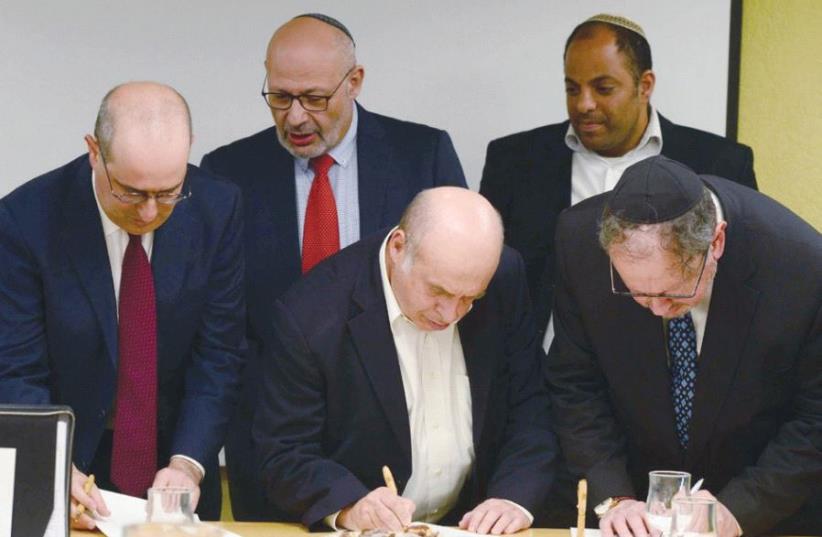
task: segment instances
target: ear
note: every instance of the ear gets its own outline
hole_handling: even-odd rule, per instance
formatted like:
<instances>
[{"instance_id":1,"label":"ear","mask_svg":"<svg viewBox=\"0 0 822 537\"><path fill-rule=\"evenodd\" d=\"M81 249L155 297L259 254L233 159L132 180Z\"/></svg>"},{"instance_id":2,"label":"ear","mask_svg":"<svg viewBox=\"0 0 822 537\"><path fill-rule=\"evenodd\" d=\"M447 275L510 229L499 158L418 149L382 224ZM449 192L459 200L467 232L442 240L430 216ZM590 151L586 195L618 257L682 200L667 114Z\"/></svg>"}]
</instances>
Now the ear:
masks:
<instances>
[{"instance_id":1,"label":"ear","mask_svg":"<svg viewBox=\"0 0 822 537\"><path fill-rule=\"evenodd\" d=\"M652 95L655 85L655 75L653 71L649 69L643 72L640 77L639 82L639 91L645 102L649 101Z\"/></svg>"},{"instance_id":2,"label":"ear","mask_svg":"<svg viewBox=\"0 0 822 537\"><path fill-rule=\"evenodd\" d=\"M724 252L726 234L725 231L727 226L727 222L721 221L717 223L715 230L714 237L711 244L712 248L712 252L715 262L720 259Z\"/></svg>"},{"instance_id":3,"label":"ear","mask_svg":"<svg viewBox=\"0 0 822 537\"><path fill-rule=\"evenodd\" d=\"M99 157L99 147L96 141L92 135L87 134L83 137L88 149L89 163L92 168L96 167Z\"/></svg>"},{"instance_id":4,"label":"ear","mask_svg":"<svg viewBox=\"0 0 822 537\"><path fill-rule=\"evenodd\" d=\"M349 85L348 94L351 99L356 99L359 95L361 91L364 79L364 67L361 65L357 65L349 77Z\"/></svg>"}]
</instances>

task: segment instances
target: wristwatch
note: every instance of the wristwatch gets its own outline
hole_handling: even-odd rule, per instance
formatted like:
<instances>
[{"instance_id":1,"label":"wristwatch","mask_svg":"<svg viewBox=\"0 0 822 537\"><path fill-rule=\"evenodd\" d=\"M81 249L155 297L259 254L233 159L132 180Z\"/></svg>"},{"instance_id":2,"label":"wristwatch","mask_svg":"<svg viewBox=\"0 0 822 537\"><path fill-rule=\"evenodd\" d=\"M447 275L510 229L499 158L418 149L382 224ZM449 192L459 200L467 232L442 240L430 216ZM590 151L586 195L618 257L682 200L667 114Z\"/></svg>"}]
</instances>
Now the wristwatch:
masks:
<instances>
[{"instance_id":1,"label":"wristwatch","mask_svg":"<svg viewBox=\"0 0 822 537\"><path fill-rule=\"evenodd\" d=\"M607 498L602 502L594 507L594 512L600 520L604 516L621 502L625 500L634 500L635 498L628 496L617 496Z\"/></svg>"}]
</instances>

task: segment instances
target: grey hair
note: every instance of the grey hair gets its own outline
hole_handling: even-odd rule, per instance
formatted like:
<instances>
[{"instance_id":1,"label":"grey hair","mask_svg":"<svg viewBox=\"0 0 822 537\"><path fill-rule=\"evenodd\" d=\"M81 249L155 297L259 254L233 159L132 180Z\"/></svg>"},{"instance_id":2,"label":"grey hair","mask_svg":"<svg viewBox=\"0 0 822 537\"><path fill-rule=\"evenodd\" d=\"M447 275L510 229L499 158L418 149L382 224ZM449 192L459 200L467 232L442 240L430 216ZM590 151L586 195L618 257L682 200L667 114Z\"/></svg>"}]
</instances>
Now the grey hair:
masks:
<instances>
[{"instance_id":1,"label":"grey hair","mask_svg":"<svg viewBox=\"0 0 822 537\"><path fill-rule=\"evenodd\" d=\"M102 100L100 105L95 123L94 134L99 146L105 155L111 158L111 147L116 129L116 123L117 115L111 104L112 97L117 91L126 84L120 84L108 91ZM192 120L189 105L183 96L176 89L169 87L174 93L183 105L189 136L191 140L192 132Z\"/></svg>"},{"instance_id":2,"label":"grey hair","mask_svg":"<svg viewBox=\"0 0 822 537\"><path fill-rule=\"evenodd\" d=\"M670 221L651 225L634 223L626 220L614 213L606 206L599 224L598 238L601 247L608 253L612 247L622 245L627 239L627 232L640 229L646 229L657 233L661 247L675 256L684 275L692 276L699 270L692 266L692 260L703 255L711 244L717 223L716 208L709 190L703 186L702 198L693 208L684 214Z\"/></svg>"}]
</instances>

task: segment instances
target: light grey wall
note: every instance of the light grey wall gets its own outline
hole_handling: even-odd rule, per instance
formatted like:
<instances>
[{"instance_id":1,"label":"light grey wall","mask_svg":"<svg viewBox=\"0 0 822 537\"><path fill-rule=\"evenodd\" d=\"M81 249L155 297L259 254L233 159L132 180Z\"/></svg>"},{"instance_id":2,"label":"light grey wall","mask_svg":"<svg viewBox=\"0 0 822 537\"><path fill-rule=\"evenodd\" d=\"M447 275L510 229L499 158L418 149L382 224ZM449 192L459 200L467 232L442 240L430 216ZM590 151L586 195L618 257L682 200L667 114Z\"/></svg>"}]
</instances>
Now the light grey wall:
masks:
<instances>
[{"instance_id":1,"label":"light grey wall","mask_svg":"<svg viewBox=\"0 0 822 537\"><path fill-rule=\"evenodd\" d=\"M196 131L191 161L197 163L204 152L271 125L271 117L260 95L265 44L275 28L297 13L321 11L341 19L354 34L366 76L360 102L370 110L447 129L451 134L472 187L478 188L487 143L491 138L565 119L562 50L566 37L579 21L602 10L627 15L643 24L652 47L658 84L652 102L671 120L724 134L728 52L729 0L516 0L357 0L339 1L255 0L230 2L210 0L144 0L137 2L90 0L0 0L0 48L3 52L0 99L0 196L27 180L67 162L84 151L83 135L92 131L98 103L109 87L126 80L151 79L173 84L190 102Z\"/></svg>"}]
</instances>

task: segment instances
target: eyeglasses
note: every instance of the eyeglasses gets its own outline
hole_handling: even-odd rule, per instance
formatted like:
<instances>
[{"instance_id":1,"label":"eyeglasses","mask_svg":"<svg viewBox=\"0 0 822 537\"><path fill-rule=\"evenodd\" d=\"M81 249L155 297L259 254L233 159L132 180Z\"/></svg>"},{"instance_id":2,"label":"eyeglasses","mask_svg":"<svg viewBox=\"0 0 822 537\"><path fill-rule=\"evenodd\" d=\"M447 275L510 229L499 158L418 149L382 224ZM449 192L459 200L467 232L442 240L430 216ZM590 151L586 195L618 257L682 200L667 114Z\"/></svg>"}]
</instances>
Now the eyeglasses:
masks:
<instances>
[{"instance_id":1,"label":"eyeglasses","mask_svg":"<svg viewBox=\"0 0 822 537\"><path fill-rule=\"evenodd\" d=\"M143 203L153 197L158 204L172 206L185 199L189 198L192 194L190 190L184 193L180 192L162 192L153 194L148 192L133 189L125 190L125 186L118 182L118 185L126 191L121 193L115 192L110 174L107 169L107 164L101 147L99 147L99 153L104 166L105 173L110 186L110 192L116 199L123 203L131 205L135 205Z\"/></svg>"},{"instance_id":2,"label":"eyeglasses","mask_svg":"<svg viewBox=\"0 0 822 537\"><path fill-rule=\"evenodd\" d=\"M261 94L270 108L277 110L289 110L293 103L294 99L299 100L301 106L307 111L319 112L327 110L329 101L356 67L356 64L348 71L329 95L321 95L307 94L295 95L285 92L266 92L267 78L267 74L264 79Z\"/></svg>"},{"instance_id":3,"label":"eyeglasses","mask_svg":"<svg viewBox=\"0 0 822 537\"><path fill-rule=\"evenodd\" d=\"M700 284L704 271L710 246L703 256L701 266L697 280L692 292L688 294L652 293L642 293L629 291L620 277L615 278L613 263L609 263L610 267L611 287L612 293L615 295L639 298L656 298L679 299L686 299L693 298L696 294ZM622 286L619 290L616 286L621 284Z\"/></svg>"}]
</instances>

